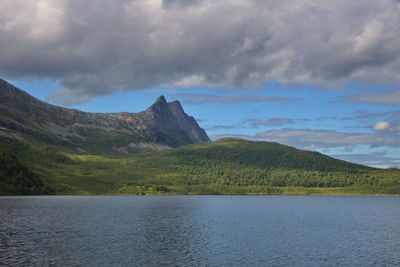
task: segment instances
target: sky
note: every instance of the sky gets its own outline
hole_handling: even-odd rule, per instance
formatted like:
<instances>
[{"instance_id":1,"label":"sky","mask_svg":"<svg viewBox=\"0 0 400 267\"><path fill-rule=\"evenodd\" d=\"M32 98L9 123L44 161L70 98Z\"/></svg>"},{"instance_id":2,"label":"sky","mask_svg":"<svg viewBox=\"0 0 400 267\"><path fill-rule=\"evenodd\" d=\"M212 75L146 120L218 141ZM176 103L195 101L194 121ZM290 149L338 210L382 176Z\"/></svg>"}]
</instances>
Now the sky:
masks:
<instances>
[{"instance_id":1,"label":"sky","mask_svg":"<svg viewBox=\"0 0 400 267\"><path fill-rule=\"evenodd\" d=\"M0 77L38 98L51 103L90 112L139 112L151 105L159 95L165 95L168 101L179 100L187 113L195 117L213 140L223 137L232 136L253 140L272 141L319 152L348 161L379 167L400 167L400 30L400 1L396 0L194 0L121 0L117 1L89 0L0 0Z\"/></svg>"}]
</instances>

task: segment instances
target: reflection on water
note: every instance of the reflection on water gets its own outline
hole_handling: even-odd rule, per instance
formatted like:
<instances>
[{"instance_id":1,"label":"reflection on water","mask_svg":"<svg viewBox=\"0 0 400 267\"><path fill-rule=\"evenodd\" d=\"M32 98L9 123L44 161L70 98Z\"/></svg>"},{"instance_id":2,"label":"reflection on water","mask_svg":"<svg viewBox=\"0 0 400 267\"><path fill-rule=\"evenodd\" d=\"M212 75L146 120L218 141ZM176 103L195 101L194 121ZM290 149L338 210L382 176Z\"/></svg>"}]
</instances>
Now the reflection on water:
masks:
<instances>
[{"instance_id":1,"label":"reflection on water","mask_svg":"<svg viewBox=\"0 0 400 267\"><path fill-rule=\"evenodd\" d=\"M294 266L343 265L349 266L400 265L400 197L344 196L131 196L49 196L45 197L0 197L0 265L15 266L44 266L48 265L59 266L191 266L205 265L212 266L273 266L290 265Z\"/></svg>"}]
</instances>

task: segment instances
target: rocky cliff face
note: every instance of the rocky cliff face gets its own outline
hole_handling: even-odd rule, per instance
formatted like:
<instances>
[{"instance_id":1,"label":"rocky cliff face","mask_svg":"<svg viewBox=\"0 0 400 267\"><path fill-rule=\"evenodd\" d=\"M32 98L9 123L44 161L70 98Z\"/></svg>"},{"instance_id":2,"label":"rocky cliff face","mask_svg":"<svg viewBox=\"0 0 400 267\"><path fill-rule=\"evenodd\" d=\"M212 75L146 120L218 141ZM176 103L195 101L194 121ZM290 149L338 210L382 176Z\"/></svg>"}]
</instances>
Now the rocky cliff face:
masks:
<instances>
[{"instance_id":1,"label":"rocky cliff face","mask_svg":"<svg viewBox=\"0 0 400 267\"><path fill-rule=\"evenodd\" d=\"M5 81L0 79L0 135L40 142L86 152L106 153L111 151L123 153L129 153L135 150L144 148L163 149L188 144L210 141L205 131L199 126L194 118L186 114L178 101L167 103L163 95L156 102L145 111L138 113L89 113L60 107L46 103L35 98Z\"/></svg>"}]
</instances>

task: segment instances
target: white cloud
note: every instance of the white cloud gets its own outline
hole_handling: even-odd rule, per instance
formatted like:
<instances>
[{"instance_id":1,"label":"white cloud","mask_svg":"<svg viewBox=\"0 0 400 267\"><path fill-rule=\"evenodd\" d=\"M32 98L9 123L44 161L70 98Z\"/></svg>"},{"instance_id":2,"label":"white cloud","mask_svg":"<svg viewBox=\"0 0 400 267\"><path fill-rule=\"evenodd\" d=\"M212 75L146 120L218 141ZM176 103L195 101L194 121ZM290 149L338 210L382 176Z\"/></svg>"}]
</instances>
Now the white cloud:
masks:
<instances>
[{"instance_id":1,"label":"white cloud","mask_svg":"<svg viewBox=\"0 0 400 267\"><path fill-rule=\"evenodd\" d=\"M373 129L377 131L381 131L386 130L390 127L390 123L385 121L381 121L383 122L379 122L373 125Z\"/></svg>"},{"instance_id":2,"label":"white cloud","mask_svg":"<svg viewBox=\"0 0 400 267\"><path fill-rule=\"evenodd\" d=\"M180 80L176 82L171 86L185 87L187 88L199 86L203 85L205 82L205 78L201 75L192 75L183 78Z\"/></svg>"}]
</instances>

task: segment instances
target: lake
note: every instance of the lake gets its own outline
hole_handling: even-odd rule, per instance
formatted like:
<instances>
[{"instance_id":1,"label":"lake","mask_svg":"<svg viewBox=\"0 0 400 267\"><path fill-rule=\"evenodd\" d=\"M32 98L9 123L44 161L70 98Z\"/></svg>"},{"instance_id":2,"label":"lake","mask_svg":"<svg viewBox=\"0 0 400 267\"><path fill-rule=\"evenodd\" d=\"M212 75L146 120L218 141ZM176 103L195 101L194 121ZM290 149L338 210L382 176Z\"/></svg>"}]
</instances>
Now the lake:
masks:
<instances>
[{"instance_id":1,"label":"lake","mask_svg":"<svg viewBox=\"0 0 400 267\"><path fill-rule=\"evenodd\" d=\"M0 197L0 265L17 266L213 266L400 266L400 197L396 196L42 196L28 197Z\"/></svg>"}]
</instances>

